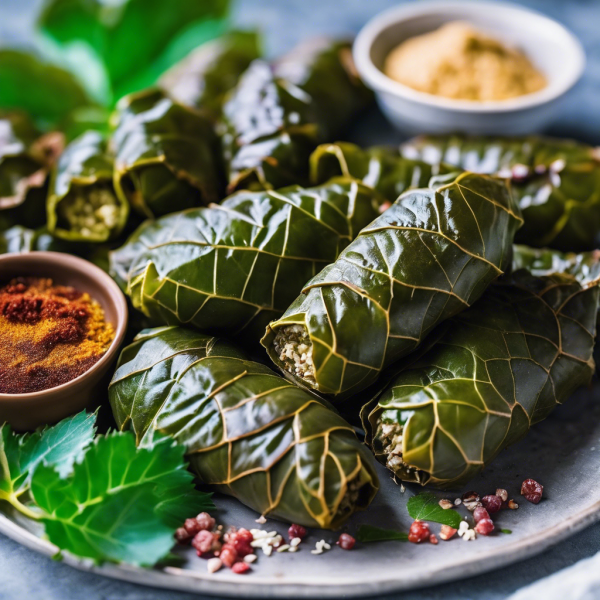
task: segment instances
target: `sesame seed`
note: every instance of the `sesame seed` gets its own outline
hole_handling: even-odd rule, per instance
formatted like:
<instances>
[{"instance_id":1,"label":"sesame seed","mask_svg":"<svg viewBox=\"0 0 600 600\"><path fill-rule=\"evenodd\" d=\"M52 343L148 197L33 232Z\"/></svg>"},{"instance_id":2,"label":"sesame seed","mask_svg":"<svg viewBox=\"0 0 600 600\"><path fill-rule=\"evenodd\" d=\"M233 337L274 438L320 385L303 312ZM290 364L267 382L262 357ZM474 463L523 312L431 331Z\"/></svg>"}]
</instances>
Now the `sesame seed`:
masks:
<instances>
[{"instance_id":1,"label":"sesame seed","mask_svg":"<svg viewBox=\"0 0 600 600\"><path fill-rule=\"evenodd\" d=\"M290 545L286 544L282 544L284 545L279 546L276 551L279 553L285 552L286 551L290 549Z\"/></svg>"},{"instance_id":2,"label":"sesame seed","mask_svg":"<svg viewBox=\"0 0 600 600\"><path fill-rule=\"evenodd\" d=\"M290 545L293 547L297 547L301 542L302 541L301 538L297 537L295 537L290 541Z\"/></svg>"},{"instance_id":3,"label":"sesame seed","mask_svg":"<svg viewBox=\"0 0 600 600\"><path fill-rule=\"evenodd\" d=\"M255 522L261 524L267 523L265 522L267 521L263 514L257 519L256 518Z\"/></svg>"},{"instance_id":4,"label":"sesame seed","mask_svg":"<svg viewBox=\"0 0 600 600\"><path fill-rule=\"evenodd\" d=\"M248 554L243 558L244 562L251 564L252 563L256 561L258 557L257 556L256 554Z\"/></svg>"}]
</instances>

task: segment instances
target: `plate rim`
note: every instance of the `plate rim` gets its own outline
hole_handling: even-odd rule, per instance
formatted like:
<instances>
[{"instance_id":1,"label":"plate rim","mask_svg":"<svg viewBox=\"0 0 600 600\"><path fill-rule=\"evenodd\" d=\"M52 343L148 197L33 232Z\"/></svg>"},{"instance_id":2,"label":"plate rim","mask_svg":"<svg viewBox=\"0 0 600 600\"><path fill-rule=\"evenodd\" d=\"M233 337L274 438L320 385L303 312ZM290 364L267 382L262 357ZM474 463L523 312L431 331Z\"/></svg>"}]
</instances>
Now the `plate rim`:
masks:
<instances>
[{"instance_id":1,"label":"plate rim","mask_svg":"<svg viewBox=\"0 0 600 600\"><path fill-rule=\"evenodd\" d=\"M226 597L257 597L300 598L313 597L317 594L322 597L360 597L372 594L391 593L423 588L468 578L500 569L523 559L532 558L569 537L600 520L600 499L586 508L524 540L505 545L500 549L487 551L479 560L469 563L451 564L439 569L433 568L419 571L418 577L397 579L393 578L368 582L337 583L325 584L292 579L283 583L272 578L254 575L243 582L221 581L210 574L172 567L153 569L113 564L95 565L91 561L78 558L68 553L62 553L62 562L73 568L113 579L150 587L195 593L210 594ZM49 557L58 554L58 548L0 513L0 532L21 545Z\"/></svg>"}]
</instances>

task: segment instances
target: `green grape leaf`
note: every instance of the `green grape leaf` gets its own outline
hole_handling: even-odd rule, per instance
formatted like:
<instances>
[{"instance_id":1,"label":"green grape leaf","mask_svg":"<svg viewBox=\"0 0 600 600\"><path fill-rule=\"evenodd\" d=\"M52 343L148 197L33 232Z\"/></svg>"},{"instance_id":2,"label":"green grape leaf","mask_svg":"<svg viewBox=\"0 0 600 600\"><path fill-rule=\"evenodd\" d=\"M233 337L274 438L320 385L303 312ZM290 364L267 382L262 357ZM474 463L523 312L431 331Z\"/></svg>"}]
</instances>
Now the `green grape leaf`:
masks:
<instances>
[{"instance_id":1,"label":"green grape leaf","mask_svg":"<svg viewBox=\"0 0 600 600\"><path fill-rule=\"evenodd\" d=\"M443 509L438 503L438 498L432 494L428 493L421 493L410 498L407 504L407 510L410 516L415 520L430 521L446 525L458 529L461 521L461 517L459 513L452 509Z\"/></svg>"},{"instance_id":2,"label":"green grape leaf","mask_svg":"<svg viewBox=\"0 0 600 600\"><path fill-rule=\"evenodd\" d=\"M62 478L56 468L44 465L35 470L31 483L31 493L35 502L43 512L42 520L49 540L63 550L97 561L126 562L134 565L151 566L168 554L173 544L173 530L191 515L214 508L210 495L193 489L193 475L186 470L183 447L167 439L144 449L136 449L134 436L129 433L113 433L96 440L67 478Z\"/></svg>"},{"instance_id":3,"label":"green grape leaf","mask_svg":"<svg viewBox=\"0 0 600 600\"><path fill-rule=\"evenodd\" d=\"M161 74L201 43L214 38L223 31L228 7L228 0L179 0L175 11L172 4L161 0L50 0L41 14L39 24L43 32L60 46L64 52L72 57L73 50L84 47L86 55L95 55L105 69L115 100L129 92L138 90L153 84Z\"/></svg>"},{"instance_id":4,"label":"green grape leaf","mask_svg":"<svg viewBox=\"0 0 600 600\"><path fill-rule=\"evenodd\" d=\"M364 543L386 541L395 541L408 542L408 535L404 532L390 529L386 529L364 524L359 527L356 536L357 541Z\"/></svg>"},{"instance_id":5,"label":"green grape leaf","mask_svg":"<svg viewBox=\"0 0 600 600\"><path fill-rule=\"evenodd\" d=\"M32 53L5 48L0 50L0 109L19 109L28 113L42 125L52 125L64 118L74 109L91 103L81 84L71 73L56 65L46 62Z\"/></svg>"},{"instance_id":6,"label":"green grape leaf","mask_svg":"<svg viewBox=\"0 0 600 600\"><path fill-rule=\"evenodd\" d=\"M0 427L0 500L6 500L20 509L20 498L29 488L32 474L38 465L44 463L55 468L58 476L66 476L72 469L74 462L80 458L93 439L95 432L96 414L82 412L53 426L31 434L20 435L13 433L9 425L5 424Z\"/></svg>"}]
</instances>

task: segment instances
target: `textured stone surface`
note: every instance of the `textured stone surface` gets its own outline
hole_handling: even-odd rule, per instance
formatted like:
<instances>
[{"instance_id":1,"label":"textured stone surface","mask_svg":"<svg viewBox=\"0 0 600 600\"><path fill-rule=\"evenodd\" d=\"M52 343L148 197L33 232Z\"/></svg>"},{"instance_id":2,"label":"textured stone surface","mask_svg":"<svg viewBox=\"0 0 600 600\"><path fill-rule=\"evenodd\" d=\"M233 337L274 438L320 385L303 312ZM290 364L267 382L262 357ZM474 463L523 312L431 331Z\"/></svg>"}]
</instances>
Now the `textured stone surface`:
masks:
<instances>
[{"instance_id":1,"label":"textured stone surface","mask_svg":"<svg viewBox=\"0 0 600 600\"><path fill-rule=\"evenodd\" d=\"M0 600L15 600L28 597L52 600L154 600L162 599L177 600L199 598L193 595L150 589L106 579L92 574L77 571L28 550L0 535ZM265 33L268 53L274 55L283 52L305 37L316 34L354 34L373 14L399 3L393 0L239 0L235 9L234 20L237 25L258 27ZM522 3L556 18L576 33L584 43L589 63L584 77L549 132L581 139L600 144L600 38L597 33L600 16L600 2L593 0L527 0ZM562 543L558 547L530 560L493 573L444 586L401 595L404 600L463 600L497 600L600 551L600 523ZM24 40L41 0L0 0L0 42ZM380 115L374 113L366 118L357 128L352 137L360 143L392 143L400 140L399 135L391 130ZM540 597L534 587L518 596L519 600ZM598 570L588 566L580 577Z\"/></svg>"}]
</instances>

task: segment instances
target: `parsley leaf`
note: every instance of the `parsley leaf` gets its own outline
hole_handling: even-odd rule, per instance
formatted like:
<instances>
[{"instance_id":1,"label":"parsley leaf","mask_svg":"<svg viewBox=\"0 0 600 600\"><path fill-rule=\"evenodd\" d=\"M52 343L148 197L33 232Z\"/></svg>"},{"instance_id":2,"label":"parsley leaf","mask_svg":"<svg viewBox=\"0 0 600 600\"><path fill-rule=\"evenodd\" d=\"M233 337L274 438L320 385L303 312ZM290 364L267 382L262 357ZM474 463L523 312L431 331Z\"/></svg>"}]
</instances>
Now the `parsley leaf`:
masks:
<instances>
[{"instance_id":1,"label":"parsley leaf","mask_svg":"<svg viewBox=\"0 0 600 600\"><path fill-rule=\"evenodd\" d=\"M48 539L60 548L78 556L90 558L97 562L107 561L124 562L140 566L151 566L168 554L173 545L173 531L189 516L214 507L209 495L193 489L193 475L187 471L184 456L185 449L169 440L163 440L151 447L136 449L134 436L128 432L99 437L87 451L80 462L76 463L71 474L64 479L53 466L39 466L32 475L31 493L35 502L43 511L42 519Z\"/></svg>"},{"instance_id":2,"label":"parsley leaf","mask_svg":"<svg viewBox=\"0 0 600 600\"><path fill-rule=\"evenodd\" d=\"M438 499L432 493L421 493L408 499L407 508L408 512L411 517L416 520L429 521L447 525L452 527L458 529L461 521L461 517L459 513L453 509L444 509L438 505Z\"/></svg>"},{"instance_id":3,"label":"parsley leaf","mask_svg":"<svg viewBox=\"0 0 600 600\"><path fill-rule=\"evenodd\" d=\"M9 425L5 424L0 427L0 499L10 503L23 513L34 518L38 516L24 507L20 499L28 490L32 474L36 467L42 463L55 466L60 476L66 476L71 470L75 461L81 457L94 438L96 415L82 412L53 426L34 433L20 435L13 433Z\"/></svg>"},{"instance_id":4,"label":"parsley leaf","mask_svg":"<svg viewBox=\"0 0 600 600\"><path fill-rule=\"evenodd\" d=\"M357 541L365 543L383 541L400 541L404 542L408 541L408 535L405 533L400 531L381 528L364 524L359 527L356 536Z\"/></svg>"}]
</instances>

